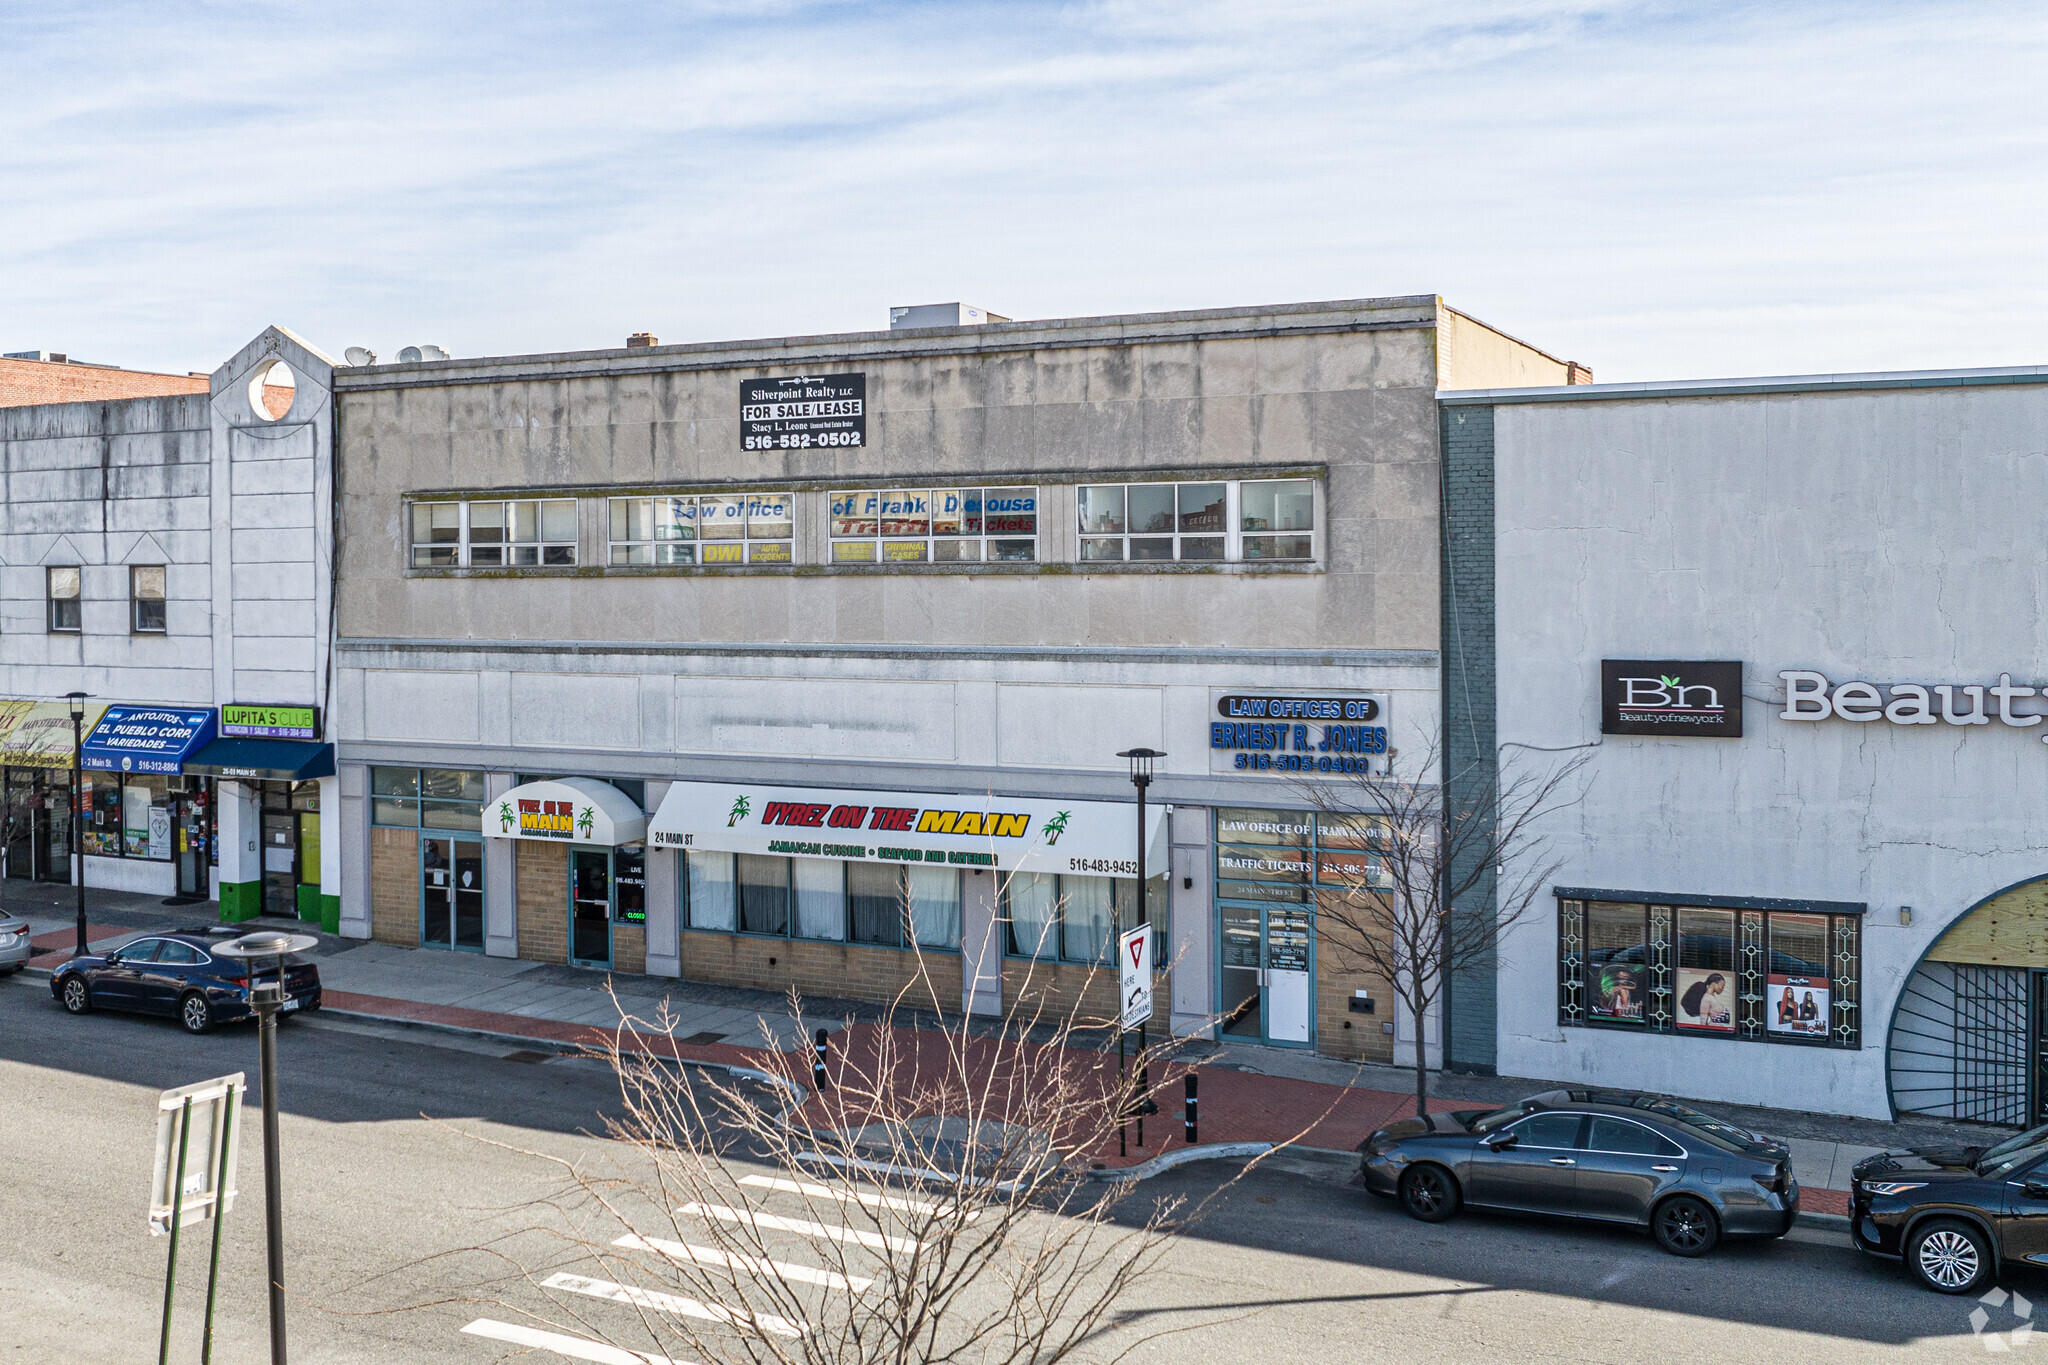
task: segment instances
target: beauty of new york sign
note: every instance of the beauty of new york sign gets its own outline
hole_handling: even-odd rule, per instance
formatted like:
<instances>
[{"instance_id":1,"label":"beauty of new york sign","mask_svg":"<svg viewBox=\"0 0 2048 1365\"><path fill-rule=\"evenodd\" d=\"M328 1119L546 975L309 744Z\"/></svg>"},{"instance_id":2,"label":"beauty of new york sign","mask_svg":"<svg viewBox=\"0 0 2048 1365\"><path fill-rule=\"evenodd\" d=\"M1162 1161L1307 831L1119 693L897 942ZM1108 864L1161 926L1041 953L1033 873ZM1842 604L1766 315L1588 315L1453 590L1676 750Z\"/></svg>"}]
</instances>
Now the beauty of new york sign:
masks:
<instances>
[{"instance_id":1,"label":"beauty of new york sign","mask_svg":"<svg viewBox=\"0 0 2048 1365\"><path fill-rule=\"evenodd\" d=\"M1786 721L1815 722L1836 719L1858 723L1882 721L1892 725L1984 726L1996 721L2009 728L2039 727L2048 716L2048 685L2015 684L2010 673L2000 673L1995 683L1890 683L1850 680L1832 684L1820 671L1788 670L1779 673L1786 686L1786 701L1780 717ZM2048 730L2040 736L2048 743Z\"/></svg>"}]
</instances>

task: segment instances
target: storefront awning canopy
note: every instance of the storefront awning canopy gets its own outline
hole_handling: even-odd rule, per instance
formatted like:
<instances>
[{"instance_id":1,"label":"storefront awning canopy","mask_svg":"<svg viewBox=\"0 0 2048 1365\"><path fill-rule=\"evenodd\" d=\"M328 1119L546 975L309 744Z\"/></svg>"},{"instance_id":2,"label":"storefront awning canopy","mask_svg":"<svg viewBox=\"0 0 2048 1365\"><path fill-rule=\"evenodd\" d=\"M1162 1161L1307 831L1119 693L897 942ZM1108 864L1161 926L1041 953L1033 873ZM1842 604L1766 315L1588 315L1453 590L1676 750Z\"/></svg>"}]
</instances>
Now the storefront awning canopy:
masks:
<instances>
[{"instance_id":1,"label":"storefront awning canopy","mask_svg":"<svg viewBox=\"0 0 2048 1365\"><path fill-rule=\"evenodd\" d=\"M1138 833L1134 803L776 787L753 784L673 783L648 827L650 844L659 847L892 862L925 862L1015 870L1135 877ZM1147 873L1166 874L1164 809L1154 803L1146 811Z\"/></svg>"},{"instance_id":2,"label":"storefront awning canopy","mask_svg":"<svg viewBox=\"0 0 2048 1365\"><path fill-rule=\"evenodd\" d=\"M300 781L332 776L335 772L332 744L270 739L227 738L214 740L192 754L182 766L185 773L248 780Z\"/></svg>"},{"instance_id":3,"label":"storefront awning canopy","mask_svg":"<svg viewBox=\"0 0 2048 1365\"><path fill-rule=\"evenodd\" d=\"M0 766L66 769L72 767L75 749L74 728L69 702L41 702L0 698ZM89 735L97 725L105 708L98 704L87 704L80 728Z\"/></svg>"},{"instance_id":4,"label":"storefront awning canopy","mask_svg":"<svg viewBox=\"0 0 2048 1365\"><path fill-rule=\"evenodd\" d=\"M117 705L107 707L98 724L87 734L83 747L82 766L87 769L124 772L181 774L185 759L214 738L216 712L211 709Z\"/></svg>"},{"instance_id":5,"label":"storefront awning canopy","mask_svg":"<svg viewBox=\"0 0 2048 1365\"><path fill-rule=\"evenodd\" d=\"M639 805L611 784L589 778L570 777L526 783L481 807L482 831L485 836L615 846L641 843L646 836L647 820Z\"/></svg>"}]
</instances>

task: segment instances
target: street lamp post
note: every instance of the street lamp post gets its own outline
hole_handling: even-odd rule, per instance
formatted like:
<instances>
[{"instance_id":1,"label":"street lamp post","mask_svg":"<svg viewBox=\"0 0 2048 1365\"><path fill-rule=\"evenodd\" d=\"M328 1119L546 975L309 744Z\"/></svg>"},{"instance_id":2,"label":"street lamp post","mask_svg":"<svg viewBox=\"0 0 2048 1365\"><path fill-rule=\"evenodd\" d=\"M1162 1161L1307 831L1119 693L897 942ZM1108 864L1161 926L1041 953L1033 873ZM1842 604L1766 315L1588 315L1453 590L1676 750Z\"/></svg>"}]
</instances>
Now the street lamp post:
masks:
<instances>
[{"instance_id":1,"label":"street lamp post","mask_svg":"<svg viewBox=\"0 0 2048 1365\"><path fill-rule=\"evenodd\" d=\"M1137 792L1136 911L1139 923L1146 923L1146 792L1151 782L1156 761L1166 756L1163 751L1140 747L1117 754L1128 761L1130 779ZM1141 1064L1148 1045L1148 1022L1140 1021L1141 1095L1138 1107L1137 1146L1143 1147L1143 1117L1145 1105L1149 1102L1149 1067ZM1125 1059L1124 1032L1120 1016L1119 1021L1119 1075L1123 1075ZM1124 931L1112 897L1113 916L1116 921L1115 936L1119 937ZM1120 1154L1123 1154L1122 1128L1120 1124Z\"/></svg>"},{"instance_id":2,"label":"street lamp post","mask_svg":"<svg viewBox=\"0 0 2048 1365\"><path fill-rule=\"evenodd\" d=\"M272 1365L287 1365L286 1338L276 1051L276 1019L284 1004L284 959L287 954L305 951L317 945L318 940L311 935L295 935L273 930L258 930L213 947L215 953L248 962L252 981L258 972L254 959L275 958L277 976L273 982L254 982L250 1001L259 1018L260 1081L263 1137L271 1357Z\"/></svg>"},{"instance_id":3,"label":"street lamp post","mask_svg":"<svg viewBox=\"0 0 2048 1365\"><path fill-rule=\"evenodd\" d=\"M82 724L88 693L74 691L67 694L74 731L74 762L72 766L71 803L71 854L75 860L76 874L76 935L75 956L85 956L88 950L88 933L83 854Z\"/></svg>"}]
</instances>

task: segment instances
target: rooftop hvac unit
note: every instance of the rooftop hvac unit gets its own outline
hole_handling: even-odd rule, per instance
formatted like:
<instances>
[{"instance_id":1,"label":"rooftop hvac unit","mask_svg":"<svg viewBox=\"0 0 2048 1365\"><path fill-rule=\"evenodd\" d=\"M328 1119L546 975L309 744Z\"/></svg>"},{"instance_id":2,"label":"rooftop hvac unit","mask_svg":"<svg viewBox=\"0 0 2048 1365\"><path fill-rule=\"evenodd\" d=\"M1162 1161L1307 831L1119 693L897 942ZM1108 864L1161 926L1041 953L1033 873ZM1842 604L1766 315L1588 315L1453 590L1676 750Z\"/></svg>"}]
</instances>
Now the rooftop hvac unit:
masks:
<instances>
[{"instance_id":1,"label":"rooftop hvac unit","mask_svg":"<svg viewBox=\"0 0 2048 1365\"><path fill-rule=\"evenodd\" d=\"M975 306L955 302L949 303L890 307L890 326L892 330L909 328L973 326L1012 321L1008 317L994 314Z\"/></svg>"}]
</instances>

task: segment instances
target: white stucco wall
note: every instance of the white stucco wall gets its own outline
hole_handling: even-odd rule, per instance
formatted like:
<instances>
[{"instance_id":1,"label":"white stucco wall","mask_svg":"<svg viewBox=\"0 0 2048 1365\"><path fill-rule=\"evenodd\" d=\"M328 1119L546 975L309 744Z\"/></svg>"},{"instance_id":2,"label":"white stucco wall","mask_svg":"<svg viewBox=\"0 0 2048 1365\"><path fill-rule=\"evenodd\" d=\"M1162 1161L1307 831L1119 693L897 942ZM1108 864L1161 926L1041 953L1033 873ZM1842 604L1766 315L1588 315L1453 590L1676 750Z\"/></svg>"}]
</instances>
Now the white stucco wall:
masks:
<instances>
[{"instance_id":1,"label":"white stucco wall","mask_svg":"<svg viewBox=\"0 0 2048 1365\"><path fill-rule=\"evenodd\" d=\"M1555 884L1640 891L1868 902L1860 1052L1559 1027L1555 909L1547 894L1508 941L1499 972L1499 1068L1503 1074L1633 1085L1702 1098L1886 1117L1886 1033L1903 979L1936 935L1974 903L2015 882L2048 874L2048 728L1783 721L1781 669L1817 669L1834 682L1994 684L2002 671L2037 687L2048 680L2048 562L2048 385L1998 385L1500 405L1496 408L1499 739L1504 747L1593 745L1585 800L1554 823ZM1599 735L1599 663L1602 658L1745 660L1744 738L1652 741ZM1899 926L1899 906L1913 906L1912 927Z\"/></svg>"}]
</instances>

